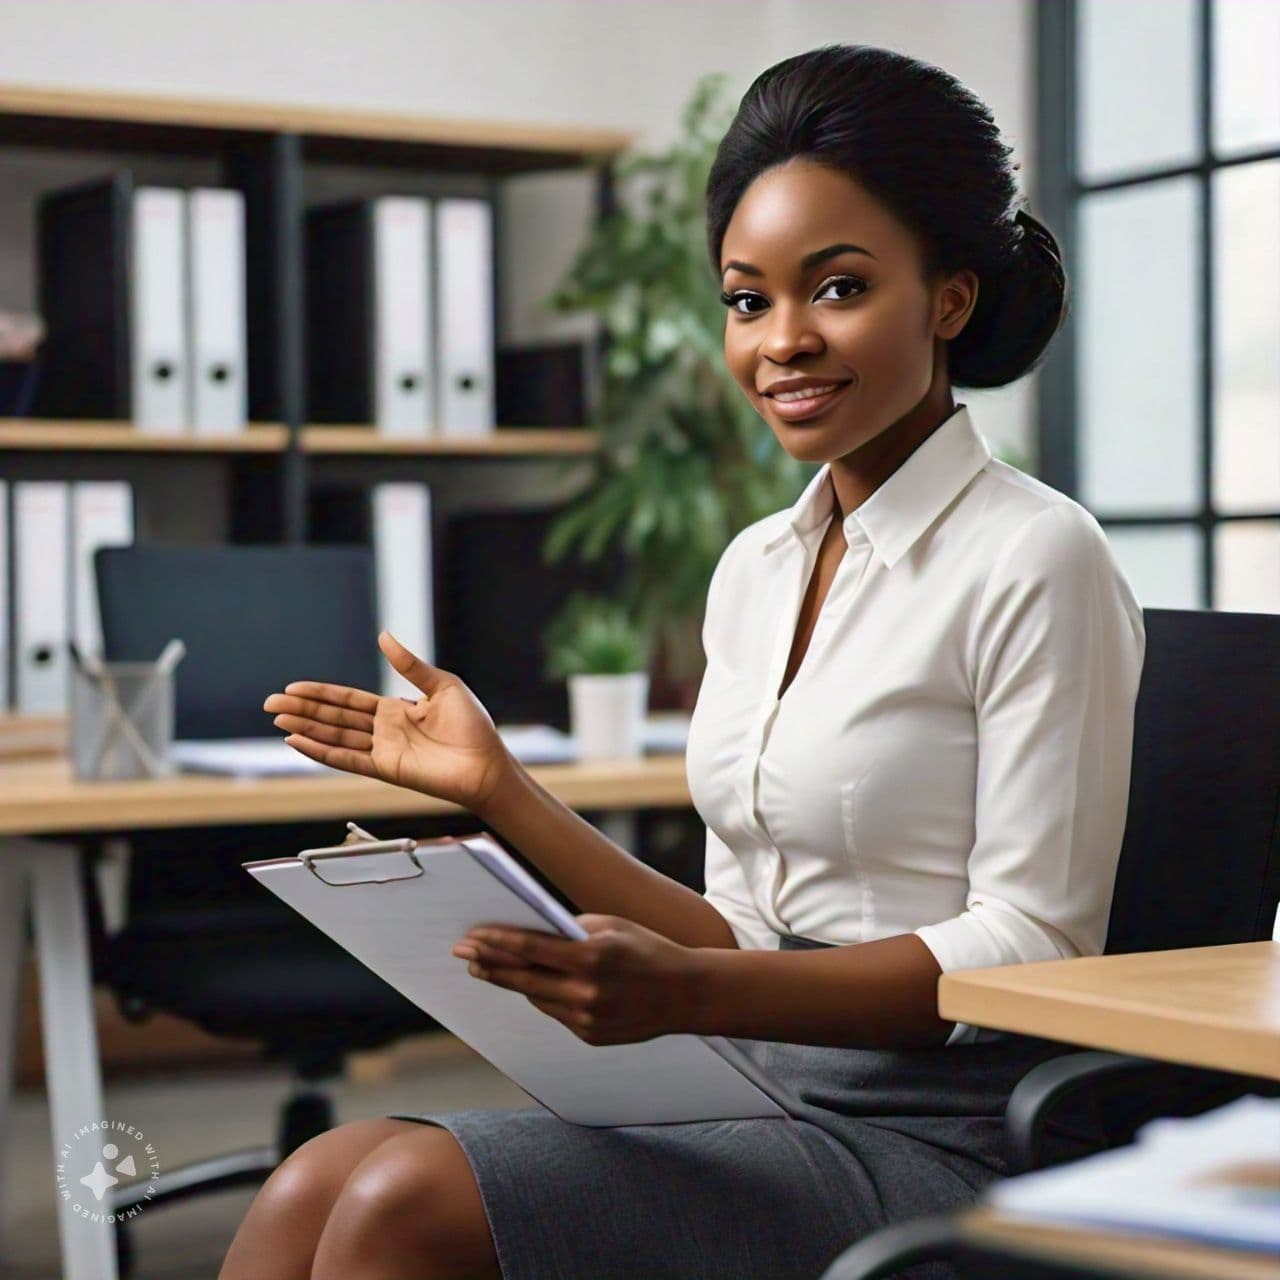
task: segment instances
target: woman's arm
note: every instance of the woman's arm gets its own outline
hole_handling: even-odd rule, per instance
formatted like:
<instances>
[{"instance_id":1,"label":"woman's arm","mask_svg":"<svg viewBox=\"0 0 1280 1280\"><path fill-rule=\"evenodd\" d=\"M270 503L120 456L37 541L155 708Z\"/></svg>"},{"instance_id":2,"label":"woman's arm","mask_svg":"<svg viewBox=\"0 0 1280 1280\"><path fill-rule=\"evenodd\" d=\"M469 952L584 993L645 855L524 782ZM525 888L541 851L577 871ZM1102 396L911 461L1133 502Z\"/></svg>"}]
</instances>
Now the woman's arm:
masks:
<instances>
[{"instance_id":1,"label":"woman's arm","mask_svg":"<svg viewBox=\"0 0 1280 1280\"><path fill-rule=\"evenodd\" d=\"M639 861L538 784L513 755L496 786L476 811L481 820L520 851L583 911L622 916L687 947L737 948L736 938L722 915L698 893Z\"/></svg>"},{"instance_id":2,"label":"woman's arm","mask_svg":"<svg viewBox=\"0 0 1280 1280\"><path fill-rule=\"evenodd\" d=\"M938 1018L937 985L942 969L928 947L915 934L904 934L859 944L793 952L749 951L702 953L695 962L697 998L692 1030L705 1034L820 1045L896 1048L941 1046L956 1023Z\"/></svg>"},{"instance_id":3,"label":"woman's arm","mask_svg":"<svg viewBox=\"0 0 1280 1280\"><path fill-rule=\"evenodd\" d=\"M689 1032L808 1044L892 1048L940 1046L955 1025L937 1018L936 990L940 967L922 940L913 934L820 950L788 951L681 946L655 931L615 916L579 915L590 936L581 942L502 925L478 925L454 946L454 954L468 961L472 975L518 992L591 1044L630 1043L669 1033Z\"/></svg>"}]
</instances>

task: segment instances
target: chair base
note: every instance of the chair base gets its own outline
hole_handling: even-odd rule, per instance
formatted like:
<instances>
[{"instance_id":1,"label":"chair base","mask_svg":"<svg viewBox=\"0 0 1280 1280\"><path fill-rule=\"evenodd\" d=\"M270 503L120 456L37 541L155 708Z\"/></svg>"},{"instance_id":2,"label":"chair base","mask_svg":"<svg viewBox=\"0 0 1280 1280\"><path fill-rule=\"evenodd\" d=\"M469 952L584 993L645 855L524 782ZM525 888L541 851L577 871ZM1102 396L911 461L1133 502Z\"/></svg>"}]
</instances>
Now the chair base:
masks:
<instances>
[{"instance_id":1,"label":"chair base","mask_svg":"<svg viewBox=\"0 0 1280 1280\"><path fill-rule=\"evenodd\" d=\"M280 1163L279 1148L275 1145L265 1145L200 1160L163 1173L154 1191L149 1194L145 1184L135 1183L117 1190L111 1197L111 1211L119 1215L135 1208L182 1201L198 1194L263 1182Z\"/></svg>"}]
</instances>

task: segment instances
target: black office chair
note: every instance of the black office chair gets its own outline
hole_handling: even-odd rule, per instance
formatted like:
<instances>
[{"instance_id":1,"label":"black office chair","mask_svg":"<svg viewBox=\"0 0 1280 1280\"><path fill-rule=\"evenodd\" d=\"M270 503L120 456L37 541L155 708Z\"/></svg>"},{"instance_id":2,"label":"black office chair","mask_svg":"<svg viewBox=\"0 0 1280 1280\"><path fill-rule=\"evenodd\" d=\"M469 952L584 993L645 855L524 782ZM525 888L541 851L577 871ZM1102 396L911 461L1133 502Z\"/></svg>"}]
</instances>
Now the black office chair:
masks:
<instances>
[{"instance_id":1,"label":"black office chair","mask_svg":"<svg viewBox=\"0 0 1280 1280\"><path fill-rule=\"evenodd\" d=\"M140 1020L159 1010L192 1021L213 1035L255 1041L266 1058L289 1064L297 1089L281 1108L274 1142L167 1170L147 1205L178 1201L202 1192L261 1182L296 1146L334 1125L332 1105L317 1083L340 1072L344 1055L439 1025L249 876L240 863L340 841L340 821L270 826L166 829L133 833L123 929L108 935L92 885L90 895L95 974L112 989L124 1016ZM294 678L315 678L377 689L381 659L377 654L372 555L367 548L246 546L141 546L103 549L95 556L105 653L108 659L154 659L171 636L183 637L188 651L176 674L175 719L179 739L277 735L261 701ZM462 814L413 824L412 835L461 834L474 829L474 817ZM112 1208L120 1213L141 1202L143 1186L117 1187ZM128 1265L127 1236L120 1235L123 1267Z\"/></svg>"},{"instance_id":2,"label":"black office chair","mask_svg":"<svg viewBox=\"0 0 1280 1280\"><path fill-rule=\"evenodd\" d=\"M1105 955L1269 940L1280 896L1280 615L1149 609L1143 611L1148 642L1137 701L1127 821L1115 884ZM1046 1158L1042 1145L1046 1127L1065 1104L1088 1095L1107 1149L1130 1142L1139 1127L1156 1116L1192 1116L1248 1093L1277 1096L1280 1086L1273 1081L1153 1061L1144 1057L1095 1050L1057 1055L1029 1071L1010 1096L1005 1118L1010 1175L1062 1161ZM960 1245L953 1214L940 1214L888 1225L857 1242L832 1262L820 1280L888 1280L912 1265L952 1258Z\"/></svg>"}]
</instances>

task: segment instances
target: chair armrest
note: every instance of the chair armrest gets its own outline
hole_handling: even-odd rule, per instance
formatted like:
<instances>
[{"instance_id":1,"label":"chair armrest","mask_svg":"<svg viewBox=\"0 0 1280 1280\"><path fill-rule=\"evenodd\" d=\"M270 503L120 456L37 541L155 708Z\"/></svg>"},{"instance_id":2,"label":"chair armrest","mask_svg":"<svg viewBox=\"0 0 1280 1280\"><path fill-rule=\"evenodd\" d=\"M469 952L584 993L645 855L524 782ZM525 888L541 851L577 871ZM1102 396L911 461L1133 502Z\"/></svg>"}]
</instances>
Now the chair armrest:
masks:
<instances>
[{"instance_id":1,"label":"chair armrest","mask_svg":"<svg viewBox=\"0 0 1280 1280\"><path fill-rule=\"evenodd\" d=\"M821 1275L820 1280L889 1280L906 1267L916 1263L949 1259L961 1240L954 1213L920 1217L884 1226L865 1236L836 1257Z\"/></svg>"},{"instance_id":2,"label":"chair armrest","mask_svg":"<svg viewBox=\"0 0 1280 1280\"><path fill-rule=\"evenodd\" d=\"M1071 1094L1105 1080L1128 1077L1138 1081L1147 1076L1167 1089L1171 1072L1188 1070L1148 1058L1107 1051L1088 1050L1060 1055L1038 1064L1019 1081L1010 1095L1005 1112L1005 1132L1009 1174L1014 1175L1031 1171L1042 1166L1044 1133L1054 1107Z\"/></svg>"}]
</instances>

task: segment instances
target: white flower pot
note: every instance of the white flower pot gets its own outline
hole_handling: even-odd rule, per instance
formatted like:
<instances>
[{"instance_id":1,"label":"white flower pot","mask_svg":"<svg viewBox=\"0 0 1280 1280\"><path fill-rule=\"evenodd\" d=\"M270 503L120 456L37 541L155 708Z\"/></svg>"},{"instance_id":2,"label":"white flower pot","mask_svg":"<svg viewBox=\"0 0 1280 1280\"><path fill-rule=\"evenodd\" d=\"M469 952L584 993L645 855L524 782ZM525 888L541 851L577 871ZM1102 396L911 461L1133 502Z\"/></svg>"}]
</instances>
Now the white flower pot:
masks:
<instances>
[{"instance_id":1,"label":"white flower pot","mask_svg":"<svg viewBox=\"0 0 1280 1280\"><path fill-rule=\"evenodd\" d=\"M650 675L645 671L621 674L578 674L568 676L570 731L576 740L579 760L633 759L643 755L642 731L647 714Z\"/></svg>"}]
</instances>

